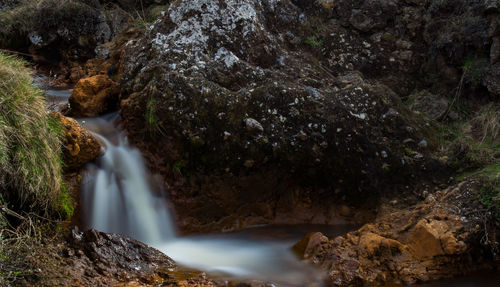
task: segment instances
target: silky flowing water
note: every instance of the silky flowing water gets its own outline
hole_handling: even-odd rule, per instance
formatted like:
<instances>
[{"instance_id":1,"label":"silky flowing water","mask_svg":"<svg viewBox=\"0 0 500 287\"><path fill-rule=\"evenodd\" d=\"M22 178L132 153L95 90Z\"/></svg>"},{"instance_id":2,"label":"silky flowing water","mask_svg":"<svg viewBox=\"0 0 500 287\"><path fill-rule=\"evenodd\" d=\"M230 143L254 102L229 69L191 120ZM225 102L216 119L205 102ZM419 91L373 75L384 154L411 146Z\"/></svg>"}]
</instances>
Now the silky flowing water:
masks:
<instances>
[{"instance_id":1,"label":"silky flowing water","mask_svg":"<svg viewBox=\"0 0 500 287\"><path fill-rule=\"evenodd\" d=\"M104 142L105 154L94 163L89 165L83 181L82 194L82 204L87 226L101 231L126 235L146 243L160 250L180 264L228 278L253 279L274 282L284 286L302 286L314 283L318 286L322 285L320 273L313 268L299 261L291 252L289 248L293 243L280 241L246 240L242 234L182 237L176 236L175 225L170 215L165 196L161 191L152 189L148 181L149 177L143 160L138 150L129 145L122 133L114 126L118 116L114 114L98 118L80 119L82 126L91 131Z\"/></svg>"},{"instance_id":2,"label":"silky flowing water","mask_svg":"<svg viewBox=\"0 0 500 287\"><path fill-rule=\"evenodd\" d=\"M221 276L228 279L255 279L275 283L280 286L323 286L322 274L314 268L301 262L291 252L290 247L308 232L320 231L331 237L349 232L354 226L269 226L249 229L233 233L216 234L199 236L181 237L176 234L175 223L166 200L167 196L164 191L152 188L151 179L140 152L129 144L117 125L119 117L116 113L96 118L79 119L80 124L101 139L104 144L104 155L93 164L89 164L83 180L82 197L83 220L88 228L94 228L100 231L126 235L148 244L162 251L181 265L207 272L214 276ZM432 287L436 286L457 287L482 286L487 287L498 286L500 275L488 273L465 278L426 284L421 286ZM66 105L71 90L48 90L47 94L52 105Z\"/></svg>"}]
</instances>

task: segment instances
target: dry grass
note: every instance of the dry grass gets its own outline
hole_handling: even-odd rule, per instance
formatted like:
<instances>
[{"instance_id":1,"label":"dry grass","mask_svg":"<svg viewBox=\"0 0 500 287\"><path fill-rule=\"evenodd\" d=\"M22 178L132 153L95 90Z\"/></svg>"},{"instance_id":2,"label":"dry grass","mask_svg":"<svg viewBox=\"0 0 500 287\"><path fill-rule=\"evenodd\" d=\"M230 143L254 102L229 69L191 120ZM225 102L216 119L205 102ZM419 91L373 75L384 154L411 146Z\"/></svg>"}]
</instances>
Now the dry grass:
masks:
<instances>
[{"instance_id":1,"label":"dry grass","mask_svg":"<svg viewBox=\"0 0 500 287\"><path fill-rule=\"evenodd\" d=\"M481 139L481 143L488 139L494 142L500 141L500 105L496 104L489 104L484 107L481 110L478 114L472 121L473 125L476 129Z\"/></svg>"},{"instance_id":2,"label":"dry grass","mask_svg":"<svg viewBox=\"0 0 500 287\"><path fill-rule=\"evenodd\" d=\"M35 211L40 214L48 214L59 209L62 183L61 163L61 131L57 122L49 118L45 105L43 94L40 90L32 85L32 78L30 70L25 66L25 62L14 57L4 55L0 53L0 195L10 203L29 211Z\"/></svg>"}]
</instances>

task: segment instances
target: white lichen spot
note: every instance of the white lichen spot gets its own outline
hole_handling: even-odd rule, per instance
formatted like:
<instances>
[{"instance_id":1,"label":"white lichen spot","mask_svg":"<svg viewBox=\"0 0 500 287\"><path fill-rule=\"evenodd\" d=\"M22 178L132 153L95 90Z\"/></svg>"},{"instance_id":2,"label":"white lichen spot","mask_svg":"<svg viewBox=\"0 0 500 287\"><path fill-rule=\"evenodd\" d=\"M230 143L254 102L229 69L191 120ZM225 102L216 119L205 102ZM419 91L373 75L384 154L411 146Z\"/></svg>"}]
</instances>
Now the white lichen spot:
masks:
<instances>
[{"instance_id":1,"label":"white lichen spot","mask_svg":"<svg viewBox=\"0 0 500 287\"><path fill-rule=\"evenodd\" d=\"M227 69L231 68L241 60L235 55L235 54L223 47L218 50L216 54L214 59L217 61L222 61Z\"/></svg>"}]
</instances>

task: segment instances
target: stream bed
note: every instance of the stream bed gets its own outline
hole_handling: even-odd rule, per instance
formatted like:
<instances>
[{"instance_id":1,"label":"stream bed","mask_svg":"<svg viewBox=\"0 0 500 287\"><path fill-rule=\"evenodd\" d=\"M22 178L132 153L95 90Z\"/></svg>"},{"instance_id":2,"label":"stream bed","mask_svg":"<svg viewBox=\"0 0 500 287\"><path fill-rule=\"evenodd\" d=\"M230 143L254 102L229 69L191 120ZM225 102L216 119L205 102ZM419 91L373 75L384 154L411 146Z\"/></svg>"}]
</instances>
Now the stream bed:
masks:
<instances>
[{"instance_id":1,"label":"stream bed","mask_svg":"<svg viewBox=\"0 0 500 287\"><path fill-rule=\"evenodd\" d=\"M94 163L89 165L83 181L82 200L83 221L87 228L94 228L100 231L126 235L144 242L162 251L181 265L207 272L212 276L228 279L269 281L279 286L324 286L323 276L320 271L296 258L291 251L291 247L307 233L320 231L331 238L355 230L356 226L347 225L329 226L320 225L266 226L251 228L235 232L184 237L178 236L165 191L153 189L149 183L149 175L140 152L129 144L123 133L117 125L119 121L118 113L95 118L77 119L82 126L93 133L105 143L105 154ZM423 287L458 287L481 286L487 287L500 286L500 274L489 272L462 278L419 285ZM46 91L50 105L66 105L71 90L49 90Z\"/></svg>"}]
</instances>

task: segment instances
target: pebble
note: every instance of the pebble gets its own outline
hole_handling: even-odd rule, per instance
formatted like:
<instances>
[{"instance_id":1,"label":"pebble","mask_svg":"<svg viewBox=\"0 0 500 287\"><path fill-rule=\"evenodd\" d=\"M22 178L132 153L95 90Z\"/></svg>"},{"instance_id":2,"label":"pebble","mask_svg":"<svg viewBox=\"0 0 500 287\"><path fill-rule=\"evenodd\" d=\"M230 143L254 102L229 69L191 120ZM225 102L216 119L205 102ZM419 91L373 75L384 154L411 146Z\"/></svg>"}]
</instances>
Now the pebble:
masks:
<instances>
[{"instance_id":1,"label":"pebble","mask_svg":"<svg viewBox=\"0 0 500 287\"><path fill-rule=\"evenodd\" d=\"M427 148L428 146L428 142L424 139L422 140L418 143L418 146L421 148Z\"/></svg>"}]
</instances>

